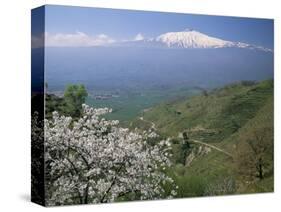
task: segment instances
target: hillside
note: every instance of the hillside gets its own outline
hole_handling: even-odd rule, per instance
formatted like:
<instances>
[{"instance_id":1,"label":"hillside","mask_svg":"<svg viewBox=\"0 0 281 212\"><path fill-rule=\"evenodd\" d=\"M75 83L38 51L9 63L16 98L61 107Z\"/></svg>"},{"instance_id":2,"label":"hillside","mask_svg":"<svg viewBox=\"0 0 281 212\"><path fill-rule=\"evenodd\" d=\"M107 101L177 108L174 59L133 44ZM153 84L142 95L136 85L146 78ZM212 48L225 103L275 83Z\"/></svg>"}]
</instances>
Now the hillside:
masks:
<instances>
[{"instance_id":1,"label":"hillside","mask_svg":"<svg viewBox=\"0 0 281 212\"><path fill-rule=\"evenodd\" d=\"M144 119L155 123L157 128L163 135L170 136L177 136L179 132L187 130L194 138L203 139L209 142L219 142L242 127L246 122L255 116L258 111L265 103L267 98L271 98L273 86L271 81L265 81L258 84L247 82L229 85L220 89L214 90L204 95L200 95L184 100L179 100L176 102L172 102L164 103L147 111L144 115Z\"/></svg>"},{"instance_id":2,"label":"hillside","mask_svg":"<svg viewBox=\"0 0 281 212\"><path fill-rule=\"evenodd\" d=\"M142 117L132 123L132 127L147 128L153 126L162 136L172 138L174 155L177 155L174 161L176 164L170 173L174 177L180 188L179 197L188 196L218 195L225 194L260 192L268 192L273 191L273 80L268 80L257 83L249 82L243 82L234 84L186 99L179 100L175 102L165 103L146 111ZM214 148L199 143L191 142L191 147L184 153L184 159L178 157L183 154L182 135L183 131L187 134L190 141L198 141L209 145ZM258 175L257 164L261 167L261 176Z\"/></svg>"}]
</instances>

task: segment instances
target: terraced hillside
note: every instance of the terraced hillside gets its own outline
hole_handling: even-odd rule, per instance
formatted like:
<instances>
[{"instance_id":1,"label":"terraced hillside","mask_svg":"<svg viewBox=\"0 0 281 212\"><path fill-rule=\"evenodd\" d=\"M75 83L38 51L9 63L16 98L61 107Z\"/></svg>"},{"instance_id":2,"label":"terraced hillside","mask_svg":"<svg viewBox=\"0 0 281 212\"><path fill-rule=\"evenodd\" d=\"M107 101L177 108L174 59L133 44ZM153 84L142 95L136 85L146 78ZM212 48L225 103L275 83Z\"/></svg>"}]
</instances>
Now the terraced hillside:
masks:
<instances>
[{"instance_id":1,"label":"terraced hillside","mask_svg":"<svg viewBox=\"0 0 281 212\"><path fill-rule=\"evenodd\" d=\"M143 116L133 122L130 127L147 128L153 126L158 133L164 137L171 137L174 155L174 167L169 171L176 181L179 187L178 197L191 196L216 195L241 193L262 192L268 192L273 191L273 80L268 80L257 83L249 82L241 82L195 96L191 98L165 103L145 111Z\"/></svg>"}]
</instances>

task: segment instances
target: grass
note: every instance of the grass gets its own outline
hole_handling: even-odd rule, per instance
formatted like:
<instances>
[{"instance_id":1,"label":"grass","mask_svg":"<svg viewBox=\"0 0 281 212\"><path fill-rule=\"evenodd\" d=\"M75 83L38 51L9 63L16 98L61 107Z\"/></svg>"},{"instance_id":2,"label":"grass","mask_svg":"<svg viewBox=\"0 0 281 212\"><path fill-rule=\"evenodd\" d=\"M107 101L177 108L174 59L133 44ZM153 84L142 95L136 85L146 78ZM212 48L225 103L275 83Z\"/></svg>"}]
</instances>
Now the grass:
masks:
<instances>
[{"instance_id":1,"label":"grass","mask_svg":"<svg viewBox=\"0 0 281 212\"><path fill-rule=\"evenodd\" d=\"M235 132L245 124L249 119L253 118L258 110L263 106L264 102L272 93L272 81L266 81L257 85L245 86L241 84L237 84L213 91L208 96L200 95L196 96L180 101L172 103L163 103L153 108L144 114L144 119L154 122L159 130L161 134L168 136L177 136L178 132L187 131L195 138L203 140L207 142L220 142L231 134Z\"/></svg>"},{"instance_id":2,"label":"grass","mask_svg":"<svg viewBox=\"0 0 281 212\"><path fill-rule=\"evenodd\" d=\"M150 127L146 122L153 122L160 135L166 137L171 137L177 140L178 134L185 131L191 139L196 139L213 145L221 148L234 155L238 150L239 143L244 142L251 131L266 127L273 128L273 84L272 80L267 80L259 83L249 84L238 83L214 90L207 95L199 95L171 102L162 103L152 108L143 114L145 122L138 119L132 122L132 127L146 128ZM207 187L217 183L219 179L234 179L236 183L236 193L273 192L273 164L268 168L266 177L262 180L256 180L248 184L238 175L235 161L235 157L231 158L213 149L210 153L197 156L188 167L175 164L169 172L179 187L179 197L202 196ZM174 154L180 154L180 148L178 144L174 144ZM268 162L273 155L273 152L267 152Z\"/></svg>"}]
</instances>

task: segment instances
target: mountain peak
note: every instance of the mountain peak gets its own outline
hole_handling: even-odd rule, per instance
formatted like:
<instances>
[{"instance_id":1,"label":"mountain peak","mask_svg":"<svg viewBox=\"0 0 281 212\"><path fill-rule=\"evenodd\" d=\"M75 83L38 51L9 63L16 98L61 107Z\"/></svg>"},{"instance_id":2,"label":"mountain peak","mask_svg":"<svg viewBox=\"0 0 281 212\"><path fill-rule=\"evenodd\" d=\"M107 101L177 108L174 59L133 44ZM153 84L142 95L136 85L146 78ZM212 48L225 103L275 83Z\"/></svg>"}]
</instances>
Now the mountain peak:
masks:
<instances>
[{"instance_id":1,"label":"mountain peak","mask_svg":"<svg viewBox=\"0 0 281 212\"><path fill-rule=\"evenodd\" d=\"M271 51L273 50L262 47L240 42L236 42L225 40L207 35L190 28L186 28L184 31L170 32L165 33L158 36L155 40L156 41L163 44L168 47L175 48L224 48L228 47L243 48L253 49L266 51L269 52L273 52Z\"/></svg>"},{"instance_id":2,"label":"mountain peak","mask_svg":"<svg viewBox=\"0 0 281 212\"><path fill-rule=\"evenodd\" d=\"M118 42L111 45L143 47L152 48L154 47L159 48L159 47L164 48L172 48L195 49L210 49L229 48L233 48L248 49L267 52L272 52L272 50L264 47L250 44L246 43L226 40L219 38L210 36L201 32L195 30L191 28L187 28L182 31L168 32L161 34L157 37L149 38L135 39L132 41L127 41L119 43Z\"/></svg>"},{"instance_id":3,"label":"mountain peak","mask_svg":"<svg viewBox=\"0 0 281 212\"><path fill-rule=\"evenodd\" d=\"M173 47L192 48L215 48L230 47L232 44L232 42L212 37L209 36L199 32L192 29L176 32L171 32L165 33L161 35L156 38L156 41L161 42L165 44L169 47Z\"/></svg>"}]
</instances>

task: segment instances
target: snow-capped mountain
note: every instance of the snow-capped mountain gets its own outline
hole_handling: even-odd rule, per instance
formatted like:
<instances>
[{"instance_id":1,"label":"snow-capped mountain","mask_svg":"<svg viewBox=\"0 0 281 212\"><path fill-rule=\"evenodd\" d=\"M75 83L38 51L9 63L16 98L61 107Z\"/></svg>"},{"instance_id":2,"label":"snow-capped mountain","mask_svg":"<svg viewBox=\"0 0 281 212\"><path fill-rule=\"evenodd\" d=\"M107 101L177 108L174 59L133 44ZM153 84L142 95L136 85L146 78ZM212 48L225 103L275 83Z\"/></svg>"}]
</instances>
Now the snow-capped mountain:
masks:
<instances>
[{"instance_id":1,"label":"snow-capped mountain","mask_svg":"<svg viewBox=\"0 0 281 212\"><path fill-rule=\"evenodd\" d=\"M209 36L200 32L193 30L188 29L184 31L174 32L168 32L160 35L155 38L146 39L135 41L129 43L139 46L159 46L171 48L201 48L199 49L208 48L230 48L228 47L237 48L243 48L260 50L270 52L273 50L266 48L241 42L235 42L221 39Z\"/></svg>"},{"instance_id":2,"label":"snow-capped mountain","mask_svg":"<svg viewBox=\"0 0 281 212\"><path fill-rule=\"evenodd\" d=\"M186 31L176 32L169 32L161 35L156 38L156 42L161 42L169 47L173 47L192 48L214 48L231 47L233 46L233 42L227 41L209 36L199 32L192 30L184 30Z\"/></svg>"}]
</instances>

